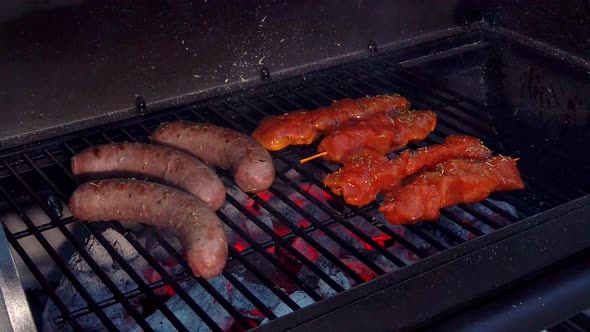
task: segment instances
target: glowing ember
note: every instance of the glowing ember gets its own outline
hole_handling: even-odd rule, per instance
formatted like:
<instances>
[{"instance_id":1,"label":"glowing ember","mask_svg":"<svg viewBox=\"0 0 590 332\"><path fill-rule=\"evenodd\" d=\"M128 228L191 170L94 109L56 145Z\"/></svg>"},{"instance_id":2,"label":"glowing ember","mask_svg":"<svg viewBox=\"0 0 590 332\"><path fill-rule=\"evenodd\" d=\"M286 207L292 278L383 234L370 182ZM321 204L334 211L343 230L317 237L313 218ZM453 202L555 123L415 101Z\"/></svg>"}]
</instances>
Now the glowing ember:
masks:
<instances>
[{"instance_id":1,"label":"glowing ember","mask_svg":"<svg viewBox=\"0 0 590 332\"><path fill-rule=\"evenodd\" d=\"M239 252L241 252L245 250L248 246L247 242L243 240L238 240L234 245L235 249Z\"/></svg>"},{"instance_id":2,"label":"glowing ember","mask_svg":"<svg viewBox=\"0 0 590 332\"><path fill-rule=\"evenodd\" d=\"M380 234L371 238L381 247L386 248L390 247L393 243L393 239L389 236L385 234ZM364 246L365 249L371 251L375 250L375 248L367 243L363 242Z\"/></svg>"},{"instance_id":3,"label":"glowing ember","mask_svg":"<svg viewBox=\"0 0 590 332\"><path fill-rule=\"evenodd\" d=\"M259 216L261 208L260 204L255 201L255 200L251 198L247 198L249 199L244 203L244 205L249 212L256 216ZM268 190L257 194L257 197L261 198L263 201L267 202L272 198L275 196Z\"/></svg>"},{"instance_id":4,"label":"glowing ember","mask_svg":"<svg viewBox=\"0 0 590 332\"><path fill-rule=\"evenodd\" d=\"M153 268L149 267L144 273L144 277L148 283L155 283L161 281L162 279L158 272L156 272ZM176 294L172 287L168 285L164 285L164 286L154 289L154 293L161 296L167 296L171 297L175 295Z\"/></svg>"},{"instance_id":5,"label":"glowing ember","mask_svg":"<svg viewBox=\"0 0 590 332\"><path fill-rule=\"evenodd\" d=\"M419 260L423 253L427 256L441 251L424 239L424 234L437 241L450 247L458 243L447 235L451 232L466 240L477 237L462 226L462 222L485 233L491 232L490 227L474 216L482 214L502 225L501 217L484 207L472 206L478 213L469 214L465 210L449 208L446 213L454 220L443 217L437 224L421 223L411 226L397 226L386 223L378 212L366 210L359 211L338 207L342 204L322 188L302 181L302 176L293 171L285 175L300 188L293 188L293 183L278 180L273 188L277 196L267 190L252 197L231 184L227 184L229 200L220 211L228 225L228 239L237 252L242 254L239 259L229 259L224 274L207 281L208 286L190 277L177 282L213 320L224 331L239 332L267 322L267 318L234 283L240 283L278 317L293 311L273 291L279 290L302 307L314 303L314 292L321 298L328 298L359 283L359 279L350 275L350 271L336 261L340 261L365 281L374 279L379 275L366 265L377 266L387 274L398 269L404 264L410 265ZM146 301L135 304L151 326L160 330L173 330L173 326L154 303L165 299L165 304L190 331L208 330L207 326L181 296L162 280L162 276L130 245L125 237L111 230L104 234L147 283L159 285L153 291L158 297L139 297ZM112 258L91 236L86 248L119 286L125 293L139 288L120 267L115 268ZM108 300L112 296L79 255L75 255L68 264L97 300ZM168 274L174 275L184 270L158 242L145 235L136 235ZM138 331L140 326L132 327L133 319L119 303L104 310L122 330ZM59 288L73 308L82 308L87 304L66 281ZM244 327L211 295L211 287L245 318L249 326ZM272 290L244 265L244 260L256 267L271 283ZM96 317L88 315L78 321L85 329L101 324ZM267 248L262 253L249 246L255 243L267 246L274 241L279 244ZM59 317L59 310L52 305L48 305L47 317ZM169 241L175 250L182 251L179 243L173 238ZM340 220L327 209L336 209L344 213L339 214ZM504 207L502 201L494 204ZM277 241L275 234L283 238ZM303 292L302 283L307 287Z\"/></svg>"},{"instance_id":6,"label":"glowing ember","mask_svg":"<svg viewBox=\"0 0 590 332\"><path fill-rule=\"evenodd\" d=\"M363 280L368 281L373 279L377 277L378 276L375 272L370 269L365 265L355 258L346 258L342 260L346 265L359 275Z\"/></svg>"},{"instance_id":7,"label":"glowing ember","mask_svg":"<svg viewBox=\"0 0 590 332\"><path fill-rule=\"evenodd\" d=\"M307 244L302 238L297 238L294 242L292 246L300 252L307 258L311 261L313 262L317 262L319 255L318 251L314 249L311 245Z\"/></svg>"}]
</instances>

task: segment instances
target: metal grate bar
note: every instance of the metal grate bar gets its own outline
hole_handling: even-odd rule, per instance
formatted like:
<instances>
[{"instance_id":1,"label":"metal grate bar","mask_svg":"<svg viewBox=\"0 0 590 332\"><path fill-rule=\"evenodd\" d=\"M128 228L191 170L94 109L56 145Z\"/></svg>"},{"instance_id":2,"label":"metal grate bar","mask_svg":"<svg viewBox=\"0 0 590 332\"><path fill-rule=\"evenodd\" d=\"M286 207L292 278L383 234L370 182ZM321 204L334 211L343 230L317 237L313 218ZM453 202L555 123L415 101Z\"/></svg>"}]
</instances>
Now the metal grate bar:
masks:
<instances>
[{"instance_id":1,"label":"metal grate bar","mask_svg":"<svg viewBox=\"0 0 590 332\"><path fill-rule=\"evenodd\" d=\"M441 241L437 241L432 238L424 233L425 237L427 238L427 241L434 245L438 248L445 249L449 247L445 244L439 242ZM451 235L451 237L457 238L461 241L463 240L457 237L455 233L449 232L441 227L437 224L435 224L434 227L440 230L444 233ZM314 101L309 101L312 103L317 107L319 107L323 104L318 103ZM300 93L299 95L303 98L310 100L306 96ZM312 161L312 163L320 164L321 166L321 161ZM417 227L413 227L413 231L417 233ZM297 151L302 151L299 149L293 149ZM330 170L324 169L325 172L329 171ZM300 107L300 104L296 106Z\"/></svg>"},{"instance_id":2,"label":"metal grate bar","mask_svg":"<svg viewBox=\"0 0 590 332\"><path fill-rule=\"evenodd\" d=\"M213 287L207 281L202 278L196 278L197 281L217 302L235 318L242 327L252 327L251 323L238 311ZM151 234L156 238L160 245L162 245L165 250L177 259L186 271L190 271L190 268L183 257L176 252L173 248L159 233L154 231L152 227L146 227ZM100 134L109 142L115 142L104 132Z\"/></svg>"},{"instance_id":3,"label":"metal grate bar","mask_svg":"<svg viewBox=\"0 0 590 332\"><path fill-rule=\"evenodd\" d=\"M454 221L462 227L468 230L476 235L481 235L484 233L477 229L461 221L459 220L461 219L456 218L454 214L450 213L444 210L440 212L448 218ZM454 233L449 231L442 227L437 223L436 222L434 227L435 227L459 241L459 243L464 241ZM318 102L310 101L318 108L321 104L316 103ZM305 98L305 97L302 93L301 95Z\"/></svg>"},{"instance_id":4,"label":"metal grate bar","mask_svg":"<svg viewBox=\"0 0 590 332\"><path fill-rule=\"evenodd\" d=\"M220 327L213 320L190 296L167 272L143 246L122 226L116 222L112 222L114 228L123 234L127 233L125 237L129 242L139 253L154 269L162 278L164 282L170 286L187 304L210 329L214 331L222 331Z\"/></svg>"},{"instance_id":5,"label":"metal grate bar","mask_svg":"<svg viewBox=\"0 0 590 332\"><path fill-rule=\"evenodd\" d=\"M168 307L162 304L156 299L154 294L144 281L127 262L102 235L102 234L86 223L81 223L99 242L116 261L138 286L139 289L153 301L175 328L181 331L187 331L183 324L178 319L170 310ZM24 157L31 165L43 178L51 187L64 201L68 198L47 176L42 170L35 165L28 155L24 154ZM144 318L139 318L144 322L138 322L139 325L143 327L148 326ZM62 169L66 175L73 179L73 175L64 168L62 166ZM121 294L123 299L127 300L127 297Z\"/></svg>"},{"instance_id":6,"label":"metal grate bar","mask_svg":"<svg viewBox=\"0 0 590 332\"><path fill-rule=\"evenodd\" d=\"M359 278L359 282L363 280L360 276L350 269L331 253L318 243L306 233L301 232L300 228L292 223L289 219L284 216L273 207L268 204L257 196L252 196L252 198L264 207L268 211L279 219L285 226L289 227L292 231L300 236L309 244L328 258L335 264L344 267L349 270L351 278L355 275ZM369 261L350 245L330 230L322 226L322 230L341 246L369 267L379 274L384 274L385 272L380 267ZM309 221L319 227L321 225L319 221L290 200L290 199L271 187L269 190L272 194L280 198L285 204ZM198 116L198 113L194 113Z\"/></svg>"},{"instance_id":7,"label":"metal grate bar","mask_svg":"<svg viewBox=\"0 0 590 332\"><path fill-rule=\"evenodd\" d=\"M307 220L320 229L332 239L370 268L375 272L381 275L385 273L385 271L359 252L338 235L329 228L325 227L315 218L286 196L282 192L272 189L268 190L276 196L280 198L289 206L296 211ZM359 237L361 236L365 238L376 247L380 247L371 239L354 227L346 227ZM247 131L240 125L226 117L223 119L236 128L239 128L242 132L247 133ZM305 193L309 199L310 194ZM221 113L216 113L221 117ZM279 173L279 177L283 175ZM349 223L348 226L352 226ZM399 262L403 264L400 260Z\"/></svg>"},{"instance_id":8,"label":"metal grate bar","mask_svg":"<svg viewBox=\"0 0 590 332\"><path fill-rule=\"evenodd\" d=\"M197 282L217 301L220 303L227 312L237 319L240 324L244 327L252 327L252 324L238 311L214 288L207 281L202 278L196 278ZM160 245L179 262L186 271L190 271L190 268L183 257L176 252L172 247L158 232L154 232L152 227L145 227L154 236ZM139 141L125 130L120 128L124 135L133 141L137 142ZM101 135L110 142L114 142L114 140L105 133ZM227 280L229 273L223 272Z\"/></svg>"},{"instance_id":9,"label":"metal grate bar","mask_svg":"<svg viewBox=\"0 0 590 332\"><path fill-rule=\"evenodd\" d=\"M57 227L66 238L76 249L85 261L93 270L113 295L114 299L120 302L133 318L144 330L153 331L137 310L132 306L113 282L100 268L96 262L65 226L59 224L60 222L54 215L46 202L42 200L22 177L12 169L13 168L4 161L3 161L6 168L21 182L23 186L52 221L58 225ZM40 176L47 182L51 182L43 172L35 166L34 167ZM26 154L23 158L27 159Z\"/></svg>"},{"instance_id":10,"label":"metal grate bar","mask_svg":"<svg viewBox=\"0 0 590 332\"><path fill-rule=\"evenodd\" d=\"M235 309L226 299L221 296L218 291L214 288L205 280L201 278L196 278L199 283L215 300L219 302L218 298L222 298L226 305L231 308L228 312L236 318L243 317L242 326L253 326L250 322L244 318L242 314ZM190 267L184 262L184 258L179 254L174 249L158 232L153 232L152 234L163 247L180 263L186 271L190 271ZM223 270L222 275L229 281L236 280L231 273ZM248 296L252 296L256 302L256 298L249 290L247 295L242 293L250 302ZM231 283L233 287L244 289L239 282L236 284ZM144 225L144 227L150 231L153 231L153 229ZM269 311L264 307L260 308L260 311ZM222 307L224 304L221 301ZM254 302L250 301L253 305Z\"/></svg>"},{"instance_id":11,"label":"metal grate bar","mask_svg":"<svg viewBox=\"0 0 590 332\"><path fill-rule=\"evenodd\" d=\"M300 228L285 217L273 207L265 201L256 196L252 196L253 200L255 201L279 220L282 224L286 226L297 236L302 238L316 250L325 257L333 264L347 274L358 283L362 283L364 280L354 271L345 264L333 254L315 240L309 236L307 232L303 232Z\"/></svg>"},{"instance_id":12,"label":"metal grate bar","mask_svg":"<svg viewBox=\"0 0 590 332\"><path fill-rule=\"evenodd\" d=\"M69 319L79 318L87 315L91 313L87 307L83 307L74 311L70 314ZM123 293L124 297L130 300L140 296L144 294L137 288L130 291ZM119 302L113 299L108 299L97 302L98 307L102 309L106 308L119 303ZM147 285L150 290L154 290L160 288L166 284L162 281L158 281ZM186 280L188 277L184 274L181 273L182 275L178 274L174 275L175 280ZM62 321L67 319L62 318L58 318L58 320Z\"/></svg>"},{"instance_id":13,"label":"metal grate bar","mask_svg":"<svg viewBox=\"0 0 590 332\"><path fill-rule=\"evenodd\" d=\"M381 246L374 240L359 229L350 223L345 219L335 214L332 209L333 218L338 224L342 225L349 230L355 235L359 237L363 242L367 244L372 248L380 253L391 262L397 266L402 267L406 265L405 263L388 251ZM324 205L319 202L314 196L310 194L298 185L293 182L289 184L294 189L303 196L309 201L315 202L317 207L323 207ZM287 177L279 173L277 177L284 182L290 181ZM322 224L320 224L320 230L326 227L321 227Z\"/></svg>"},{"instance_id":14,"label":"metal grate bar","mask_svg":"<svg viewBox=\"0 0 590 332\"><path fill-rule=\"evenodd\" d=\"M256 245L260 253L297 285L312 298L318 302L321 298L317 293L310 288L300 279L281 264L265 250ZM221 212L217 212L224 222L240 235L240 237L252 245L255 241L250 241L249 237L226 216ZM250 294L246 297L252 301L260 302L256 297L245 288L232 276L228 273L227 275L235 281L234 286L242 288ZM258 307L263 313L267 312L271 315L266 315L270 320L274 315L265 307ZM330 278L326 276L327 280L332 281L332 284L336 285L337 289L343 290L341 286L336 283ZM135 137L126 132L126 134L129 138L136 141ZM238 253L236 258L243 262L241 253ZM274 290L272 283L266 286ZM142 127L146 131L148 130L143 125ZM250 271L258 274L258 271Z\"/></svg>"},{"instance_id":15,"label":"metal grate bar","mask_svg":"<svg viewBox=\"0 0 590 332\"><path fill-rule=\"evenodd\" d=\"M447 108L443 110L439 109L432 109L437 115L437 131L441 132L450 129L451 132L462 132L474 136L482 136L483 133L484 138L490 138L496 135L488 126L465 123L456 119L458 116L463 120L464 114L452 116L454 114L446 114L449 113L454 113ZM411 92L407 88L397 85L395 85L389 81L379 78L367 72L363 72L363 74L377 81L384 86L389 86L403 94L411 95ZM360 80L359 77L347 72L345 72L349 78L355 80L361 84L381 93L385 93L386 90L372 83L368 80ZM497 140L486 142L492 146L489 147L497 149ZM413 95L412 100L421 100L428 105L431 104L419 97Z\"/></svg>"},{"instance_id":16,"label":"metal grate bar","mask_svg":"<svg viewBox=\"0 0 590 332\"><path fill-rule=\"evenodd\" d=\"M204 279L196 276L195 279L199 284L204 289L231 315L235 318L238 323L244 328L253 327L252 323L243 316L237 309L232 306L230 302L221 295L215 288L211 286L209 282ZM155 231L153 227L142 225L151 235L155 237L159 244L178 261L185 271L192 271L185 260L169 243L169 242L162 237L159 232ZM231 274L226 271L223 271L222 275L227 279ZM186 273L190 276L192 274Z\"/></svg>"},{"instance_id":17,"label":"metal grate bar","mask_svg":"<svg viewBox=\"0 0 590 332\"><path fill-rule=\"evenodd\" d=\"M456 110L446 108L445 111L451 113L450 115L458 117L467 124L490 135L494 136L498 135L496 131L493 127L490 127L491 119L490 115L486 110L482 115L488 117L485 119L476 116L473 111L461 105L461 102L465 100L457 97L451 99L441 96L436 89L429 88L425 88L424 85L413 82L409 82L400 78L381 68L378 65L368 64L367 67L386 76L390 84L396 81L396 86L404 85L407 86L413 86L433 97L443 102L444 106L453 106ZM363 70L363 73L380 82L383 83L383 79L373 74L368 70Z\"/></svg>"},{"instance_id":18,"label":"metal grate bar","mask_svg":"<svg viewBox=\"0 0 590 332\"><path fill-rule=\"evenodd\" d=\"M362 84L381 93L387 92L385 90L380 87L372 85L366 82L362 82L360 81L358 82ZM425 139L425 142L429 142L432 144L439 144L442 142L442 138L438 139L435 139L433 135L428 135L430 136ZM395 89L398 88L398 87L391 84L387 82L383 82L384 85L388 85ZM356 78L355 77L351 77L351 78L356 80ZM412 144L411 144L411 146L416 146ZM437 131L435 128L435 132Z\"/></svg>"},{"instance_id":19,"label":"metal grate bar","mask_svg":"<svg viewBox=\"0 0 590 332\"><path fill-rule=\"evenodd\" d=\"M454 97L457 99L465 101L471 103L474 107L479 107L480 103L469 97L461 95L457 93L442 86L435 85L430 81L423 78L413 73L407 69L398 64L387 59L383 59L380 63L384 64L388 67L396 70L397 73L402 77L408 78L408 81L419 83L421 87L428 87L434 91L438 90Z\"/></svg>"},{"instance_id":20,"label":"metal grate bar","mask_svg":"<svg viewBox=\"0 0 590 332\"><path fill-rule=\"evenodd\" d=\"M398 267L405 266L405 263L379 245L370 237L348 222L344 219L334 214L336 212L333 209L320 202L317 198L310 194L299 185L286 177L282 172L278 172L277 177L301 195L307 199L307 201L314 203L314 205L333 217L338 223L344 226L366 243L379 252ZM247 133L249 132L242 126L237 124L236 121L230 119L224 116L220 113L218 113L220 117L224 117L224 120L235 127L240 128L242 132ZM325 233L330 236L334 234L329 228L323 227L320 222L317 227L322 230L326 229L330 231L330 233ZM246 117L242 117L245 121L253 123ZM228 104L229 107L233 109L239 114L237 110ZM291 201L290 199L286 198L285 201ZM285 197L283 192L281 196Z\"/></svg>"},{"instance_id":21,"label":"metal grate bar","mask_svg":"<svg viewBox=\"0 0 590 332\"><path fill-rule=\"evenodd\" d=\"M57 227L56 223L50 222L49 222L35 227L36 231L40 232L40 233ZM31 235L32 233L30 229L26 229L18 232L16 232L12 235L17 239L20 239ZM69 224L77 222L78 221L74 218L70 217L67 217L63 219L62 218L60 224L64 225L69 225Z\"/></svg>"},{"instance_id":22,"label":"metal grate bar","mask_svg":"<svg viewBox=\"0 0 590 332\"><path fill-rule=\"evenodd\" d=\"M255 241L249 239L246 233L239 227L227 216L220 211L220 216L225 223L229 226L243 239L253 248L269 261L296 285L313 299L317 302L323 298L311 288L302 280L282 264L275 257L271 255ZM344 290L338 283L334 283L335 290L340 292ZM241 261L245 255L238 253L235 257ZM258 273L257 268L256 271L251 271L254 273ZM327 280L332 280L332 279L326 276ZM271 282L270 287L273 287Z\"/></svg>"},{"instance_id":23,"label":"metal grate bar","mask_svg":"<svg viewBox=\"0 0 590 332\"><path fill-rule=\"evenodd\" d=\"M382 231L395 240L401 243L419 257L426 257L427 255L421 250L411 244L402 237L397 234L386 227L377 227ZM317 186L321 188L324 184L322 182L298 165L291 166L299 173L303 175L311 182ZM262 96L258 96L261 100L267 103L280 112L284 113L284 110L280 107L274 104ZM360 215L365 219L370 222L375 226L377 226L372 222L372 218L363 213L358 210ZM248 103L250 107L265 115L270 115L255 106L255 105ZM284 161L288 164L291 164L280 154L275 154L278 158ZM317 165L318 161L316 160L309 162L313 165ZM292 151L296 151L298 149L293 148Z\"/></svg>"},{"instance_id":24,"label":"metal grate bar","mask_svg":"<svg viewBox=\"0 0 590 332\"><path fill-rule=\"evenodd\" d=\"M246 209L234 198L228 195L226 200L241 213L245 215L250 220L253 222L272 238L275 242L279 244L293 255L307 266L311 268L314 264L298 251L287 243L271 229L266 225L256 216ZM301 289L307 293L312 299L317 299L321 298L317 293L306 286L304 282L297 277L295 277L290 280ZM279 292L274 295L276 295L288 305L289 303L295 307L300 307L290 299L285 293ZM269 288L274 289L273 283L268 279L266 278L263 280ZM262 274L251 264L252 269L250 269L253 274ZM282 272L287 274L287 276L292 275L291 272L285 271L285 269L281 267ZM226 215L220 214L224 221L229 219ZM325 280L333 280L329 277L325 276ZM239 254L238 257L242 257Z\"/></svg>"},{"instance_id":25,"label":"metal grate bar","mask_svg":"<svg viewBox=\"0 0 590 332\"><path fill-rule=\"evenodd\" d=\"M69 320L71 314L67 307L57 295L48 281L35 264L18 241L9 230L4 221L0 219L2 223L8 240L13 248L17 253L42 287L46 292L48 296L62 314L62 316L68 319L70 325L77 330L82 329L75 319Z\"/></svg>"},{"instance_id":26,"label":"metal grate bar","mask_svg":"<svg viewBox=\"0 0 590 332\"><path fill-rule=\"evenodd\" d=\"M297 260L301 262L335 290L343 291L344 289L300 252L288 244L286 241L287 236L282 237L276 234L273 229L270 228L265 224L256 216L242 206L235 198L228 196L227 201L241 213L245 215L266 233L271 237L275 244L279 244L283 248L293 255ZM297 282L296 284L301 287Z\"/></svg>"},{"instance_id":27,"label":"metal grate bar","mask_svg":"<svg viewBox=\"0 0 590 332\"><path fill-rule=\"evenodd\" d=\"M287 205L296 211L307 220L309 221L327 235L344 249L354 256L360 261L372 270L379 275L385 274L385 271L380 267L371 261L369 258L362 254L351 245L329 228L325 227L314 217L292 201L280 191L272 190L271 187L271 192L278 197L284 200Z\"/></svg>"},{"instance_id":28,"label":"metal grate bar","mask_svg":"<svg viewBox=\"0 0 590 332\"><path fill-rule=\"evenodd\" d=\"M224 270L222 274L232 285L234 287L240 291L244 297L270 319L277 318L267 306L263 303L248 289L236 278L231 273ZM157 232L153 232L153 236L157 237L159 243L165 243L166 248L174 257L178 262L182 262L183 258L169 245L167 241L162 238ZM183 266L185 270L189 270L189 266ZM210 290L206 287L203 287L208 291ZM247 325L252 326L248 321ZM236 257L239 259L242 257Z\"/></svg>"},{"instance_id":29,"label":"metal grate bar","mask_svg":"<svg viewBox=\"0 0 590 332\"><path fill-rule=\"evenodd\" d=\"M154 269L163 279L166 284L170 285L173 289L189 306L203 321L210 328L215 331L221 331L220 327L215 323L212 319L188 294L169 274L145 248L135 240L133 236L125 236L129 242L139 253ZM117 222L112 222L115 228L122 234L130 235L129 232ZM158 233L153 231L151 228L145 227L153 235ZM84 138L82 140L89 146L94 146ZM77 153L68 146L72 155Z\"/></svg>"},{"instance_id":30,"label":"metal grate bar","mask_svg":"<svg viewBox=\"0 0 590 332\"><path fill-rule=\"evenodd\" d=\"M52 259L58 266L64 275L92 310L98 309L97 305L93 298L91 296L84 288L63 260L51 246L47 240L38 232L35 230L35 226L33 222L13 199L5 189L0 185L0 193L4 196L15 211L17 211L21 219L24 221L28 228L32 230L33 235ZM97 311L97 316L109 331L116 331L116 328L105 313L99 310Z\"/></svg>"},{"instance_id":31,"label":"metal grate bar","mask_svg":"<svg viewBox=\"0 0 590 332\"><path fill-rule=\"evenodd\" d=\"M232 257L236 257L252 273L258 278L286 304L292 309L296 310L300 308L293 300L284 293L278 290L270 280L266 277L253 265L243 259L241 254L232 248ZM294 275L274 258L270 260L284 273L301 289L307 293L312 298L317 301L322 298L317 293L307 286L304 282ZM236 208L241 209L242 206L230 196L226 196L226 200L230 202ZM248 216L250 220L254 221L256 225L262 228L263 223L252 216ZM230 220L222 212L218 212L218 215L229 225ZM271 235L275 233L271 230L263 229L266 233ZM272 257L264 249L263 252L267 258ZM289 248L291 247L283 243L283 247ZM174 115L177 119L182 120L178 115ZM332 279L326 276L327 279L334 283ZM273 314L267 317L271 318L275 315ZM243 232L239 236L245 235ZM310 261L308 265L313 265ZM247 236L242 239L248 239ZM243 209L241 212L244 213Z\"/></svg>"},{"instance_id":32,"label":"metal grate bar","mask_svg":"<svg viewBox=\"0 0 590 332\"><path fill-rule=\"evenodd\" d=\"M284 248L318 276L331 287L336 291L340 292L344 290L341 285L337 283L298 251L285 242L288 236L280 237L273 230L269 228L240 204L232 198L227 200L242 213L246 216L272 238L271 241L259 245L261 249L265 249L277 245L277 244ZM308 287L304 285L303 281L299 281L299 278L291 278L294 283L303 290L305 291ZM288 271L282 264L275 262L280 265L280 268L283 272ZM313 298L317 298L317 295L311 295L316 292L306 291ZM142 129L147 133L151 133L146 127L142 125ZM267 285L272 291L276 288L272 285ZM237 254L237 258L243 256L245 252ZM289 270L288 274L293 275ZM221 217L225 218L227 217L223 216Z\"/></svg>"}]
</instances>

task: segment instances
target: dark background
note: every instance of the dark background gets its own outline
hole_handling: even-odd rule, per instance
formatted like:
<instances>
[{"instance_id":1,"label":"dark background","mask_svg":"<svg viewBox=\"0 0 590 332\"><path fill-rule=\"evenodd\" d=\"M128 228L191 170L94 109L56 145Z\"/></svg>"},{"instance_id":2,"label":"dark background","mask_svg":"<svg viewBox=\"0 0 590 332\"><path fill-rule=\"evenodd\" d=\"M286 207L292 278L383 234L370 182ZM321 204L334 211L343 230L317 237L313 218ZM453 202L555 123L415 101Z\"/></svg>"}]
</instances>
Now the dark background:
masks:
<instances>
[{"instance_id":1,"label":"dark background","mask_svg":"<svg viewBox=\"0 0 590 332\"><path fill-rule=\"evenodd\" d=\"M336 63L368 56L367 47L370 41L375 41L381 51L404 47L472 28L472 23L485 20L492 29L503 28L530 36L537 41L554 45L576 59L590 55L589 10L588 1L476 1L375 0L339 1L334 0L312 1L158 1L116 1L95 3L81 0L14 1L0 2L0 148L54 135L65 130L76 129L131 116L137 95L143 96L152 110L249 87L260 83L259 72L262 65L268 67L273 78L297 75Z\"/></svg>"}]
</instances>

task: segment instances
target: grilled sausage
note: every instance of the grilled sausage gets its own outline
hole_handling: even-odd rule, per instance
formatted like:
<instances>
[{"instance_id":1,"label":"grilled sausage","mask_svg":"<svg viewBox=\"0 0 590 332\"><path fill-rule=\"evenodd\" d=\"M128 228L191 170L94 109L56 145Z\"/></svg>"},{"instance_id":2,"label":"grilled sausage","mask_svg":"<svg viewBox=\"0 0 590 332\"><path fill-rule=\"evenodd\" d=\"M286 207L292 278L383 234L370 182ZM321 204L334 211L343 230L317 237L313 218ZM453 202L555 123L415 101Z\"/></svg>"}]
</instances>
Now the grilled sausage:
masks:
<instances>
[{"instance_id":1,"label":"grilled sausage","mask_svg":"<svg viewBox=\"0 0 590 332\"><path fill-rule=\"evenodd\" d=\"M72 158L71 163L72 173L76 176L83 179L92 179L122 177L135 177L140 178L145 177L183 190L190 193L204 202L212 209L217 210L225 203L225 186L212 168L195 158L183 152L163 146L135 143L112 143L88 148Z\"/></svg>"},{"instance_id":2,"label":"grilled sausage","mask_svg":"<svg viewBox=\"0 0 590 332\"><path fill-rule=\"evenodd\" d=\"M152 140L157 143L180 149L212 165L231 170L233 173L235 182L243 191L255 193L268 189L274 180L275 172L270 153L250 137L230 129L207 124L203 124L185 121L174 121L162 125L152 133Z\"/></svg>"},{"instance_id":3,"label":"grilled sausage","mask_svg":"<svg viewBox=\"0 0 590 332\"><path fill-rule=\"evenodd\" d=\"M73 216L83 221L100 221L117 220L129 222L141 222L175 233L178 237L185 250L185 257L194 274L205 278L209 278L219 275L223 269L228 254L227 237L221 221L213 211L208 208L206 204L194 197L186 193L161 184L136 180L111 179L84 183L75 190L70 199L69 204Z\"/></svg>"}]
</instances>

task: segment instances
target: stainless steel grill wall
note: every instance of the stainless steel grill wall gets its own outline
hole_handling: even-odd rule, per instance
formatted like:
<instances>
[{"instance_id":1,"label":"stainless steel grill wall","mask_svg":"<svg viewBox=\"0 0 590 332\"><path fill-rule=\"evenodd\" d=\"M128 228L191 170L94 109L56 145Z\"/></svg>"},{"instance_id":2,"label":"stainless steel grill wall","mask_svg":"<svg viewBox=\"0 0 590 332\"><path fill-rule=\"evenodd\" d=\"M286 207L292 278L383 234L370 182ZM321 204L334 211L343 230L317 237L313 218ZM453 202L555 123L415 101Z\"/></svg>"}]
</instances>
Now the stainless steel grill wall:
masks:
<instances>
[{"instance_id":1,"label":"stainless steel grill wall","mask_svg":"<svg viewBox=\"0 0 590 332\"><path fill-rule=\"evenodd\" d=\"M26 5L19 10L0 3L0 10L3 14L0 24L0 76L5 77L0 84L0 102L5 120L0 130L3 139L97 117L93 123L111 121L115 118L129 116L137 95L143 95L149 106L182 103L207 95L222 93L260 83L260 67L266 66L275 78L284 74L302 73L311 66L324 66L351 56L365 55L369 43L372 39L379 47L433 33L442 33L457 26L453 18L458 1L445 1L432 10L429 2L399 1L255 1L170 1L150 4L125 1L114 4L73 1L45 2L43 6Z\"/></svg>"}]
</instances>

